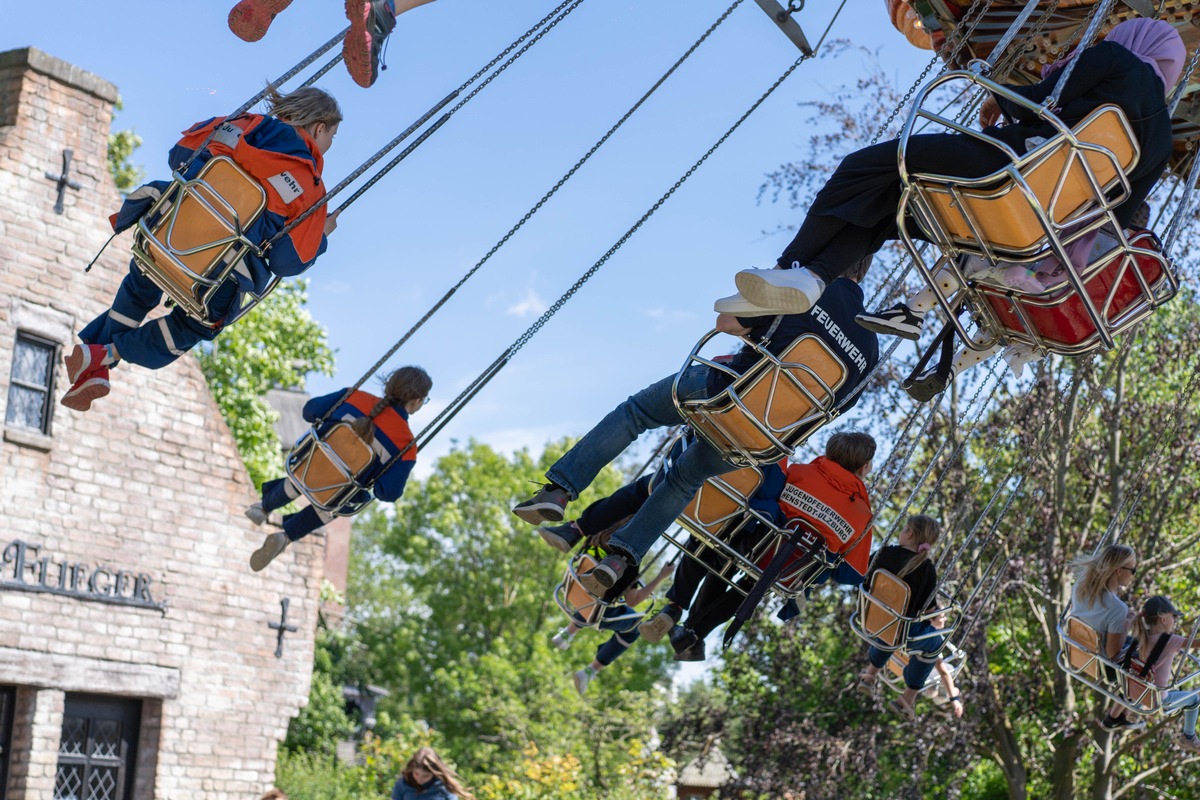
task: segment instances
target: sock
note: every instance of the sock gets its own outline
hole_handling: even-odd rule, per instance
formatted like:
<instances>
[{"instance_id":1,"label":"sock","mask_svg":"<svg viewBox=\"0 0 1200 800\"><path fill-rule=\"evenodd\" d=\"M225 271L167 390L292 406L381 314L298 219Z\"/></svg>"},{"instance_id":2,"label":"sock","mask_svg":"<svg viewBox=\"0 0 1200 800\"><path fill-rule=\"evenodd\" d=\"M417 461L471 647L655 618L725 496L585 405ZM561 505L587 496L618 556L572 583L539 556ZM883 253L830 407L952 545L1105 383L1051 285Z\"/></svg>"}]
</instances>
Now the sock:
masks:
<instances>
[{"instance_id":1,"label":"sock","mask_svg":"<svg viewBox=\"0 0 1200 800\"><path fill-rule=\"evenodd\" d=\"M106 354L101 362L101 366L111 366L116 364L119 360L115 353L113 344L104 345Z\"/></svg>"},{"instance_id":2,"label":"sock","mask_svg":"<svg viewBox=\"0 0 1200 800\"><path fill-rule=\"evenodd\" d=\"M598 670L594 668L591 663L584 668L584 672L590 677L594 677L598 674Z\"/></svg>"}]
</instances>

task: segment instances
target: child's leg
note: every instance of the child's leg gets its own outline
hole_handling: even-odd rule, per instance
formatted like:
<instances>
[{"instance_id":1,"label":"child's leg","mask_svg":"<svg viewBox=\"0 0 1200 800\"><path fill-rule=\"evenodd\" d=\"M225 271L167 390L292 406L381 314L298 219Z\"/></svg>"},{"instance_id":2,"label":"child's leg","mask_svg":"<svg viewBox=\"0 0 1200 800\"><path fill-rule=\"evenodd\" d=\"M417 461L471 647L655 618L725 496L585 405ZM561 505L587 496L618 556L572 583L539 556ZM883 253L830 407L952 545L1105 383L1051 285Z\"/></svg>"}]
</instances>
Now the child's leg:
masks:
<instances>
[{"instance_id":1,"label":"child's leg","mask_svg":"<svg viewBox=\"0 0 1200 800\"><path fill-rule=\"evenodd\" d=\"M926 314L937 305L936 293L931 287L927 286L907 300L904 304L911 310L919 314ZM943 294L948 296L959 289L959 284L949 270L942 270L935 277Z\"/></svg>"},{"instance_id":2,"label":"child's leg","mask_svg":"<svg viewBox=\"0 0 1200 800\"><path fill-rule=\"evenodd\" d=\"M638 627L634 625L627 630L616 630L611 637L598 647L592 669L597 670L610 664L623 654L639 637ZM633 613L629 607L623 606L610 612L617 616L622 616ZM628 624L626 621L619 624ZM600 627L605 627L603 622Z\"/></svg>"},{"instance_id":3,"label":"child's leg","mask_svg":"<svg viewBox=\"0 0 1200 800\"><path fill-rule=\"evenodd\" d=\"M332 520L332 516L311 506L307 506L298 513L287 515L283 518L283 529L289 540L295 542L323 526Z\"/></svg>"},{"instance_id":4,"label":"child's leg","mask_svg":"<svg viewBox=\"0 0 1200 800\"><path fill-rule=\"evenodd\" d=\"M289 477L285 477L263 483L262 488L262 507L265 512L271 512L287 505L299 497L300 491Z\"/></svg>"},{"instance_id":5,"label":"child's leg","mask_svg":"<svg viewBox=\"0 0 1200 800\"><path fill-rule=\"evenodd\" d=\"M1001 349L1001 345L998 343L991 347L981 351L974 350L970 348L963 347L956 356L952 366L953 374L958 376L965 370L976 366L989 358Z\"/></svg>"},{"instance_id":6,"label":"child's leg","mask_svg":"<svg viewBox=\"0 0 1200 800\"><path fill-rule=\"evenodd\" d=\"M158 369L167 366L202 341L210 341L218 335L221 329L211 328L193 320L177 307L167 317L160 317L135 329L113 334L112 344L121 359L152 369ZM215 294L210 305L216 313L226 313L233 308L238 292L236 283L228 280Z\"/></svg>"},{"instance_id":7,"label":"child's leg","mask_svg":"<svg viewBox=\"0 0 1200 800\"><path fill-rule=\"evenodd\" d=\"M1183 716L1183 731L1184 735L1190 738L1194 737L1196 733L1197 720L1200 715L1200 705L1194 705L1185 709Z\"/></svg>"},{"instance_id":8,"label":"child's leg","mask_svg":"<svg viewBox=\"0 0 1200 800\"><path fill-rule=\"evenodd\" d=\"M84 343L107 345L113 342L114 336L138 328L148 313L162 301L162 293L154 283L131 263L130 268L117 291L110 309L96 318L80 331L79 337Z\"/></svg>"}]
</instances>

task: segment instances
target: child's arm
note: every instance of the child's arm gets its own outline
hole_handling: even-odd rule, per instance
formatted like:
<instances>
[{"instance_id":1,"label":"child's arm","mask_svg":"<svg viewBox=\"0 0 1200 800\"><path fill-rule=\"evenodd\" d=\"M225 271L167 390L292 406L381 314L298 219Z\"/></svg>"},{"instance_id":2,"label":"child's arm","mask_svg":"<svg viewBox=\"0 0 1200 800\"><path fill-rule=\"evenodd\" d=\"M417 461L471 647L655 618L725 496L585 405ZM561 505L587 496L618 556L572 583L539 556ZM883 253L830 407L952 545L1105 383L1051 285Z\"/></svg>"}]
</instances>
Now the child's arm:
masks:
<instances>
[{"instance_id":1,"label":"child's arm","mask_svg":"<svg viewBox=\"0 0 1200 800\"><path fill-rule=\"evenodd\" d=\"M310 399L305 405L302 410L303 419L307 422L312 423L329 412L344 394L345 389L330 394Z\"/></svg>"},{"instance_id":2,"label":"child's arm","mask_svg":"<svg viewBox=\"0 0 1200 800\"><path fill-rule=\"evenodd\" d=\"M407 480L415 464L415 453L411 458L407 453L405 458L399 461L393 461L389 467L376 479L373 490L376 497L385 502L393 502L399 499L403 494Z\"/></svg>"},{"instance_id":3,"label":"child's arm","mask_svg":"<svg viewBox=\"0 0 1200 800\"><path fill-rule=\"evenodd\" d=\"M964 703L960 694L957 690L954 683L952 673L945 663L944 659L939 659L935 666L941 680L951 701L956 718L961 718L964 710Z\"/></svg>"},{"instance_id":4,"label":"child's arm","mask_svg":"<svg viewBox=\"0 0 1200 800\"><path fill-rule=\"evenodd\" d=\"M643 587L630 588L625 594L625 601L627 605L635 608L651 596L666 578L674 572L676 565L672 562L666 562L653 579Z\"/></svg>"}]
</instances>

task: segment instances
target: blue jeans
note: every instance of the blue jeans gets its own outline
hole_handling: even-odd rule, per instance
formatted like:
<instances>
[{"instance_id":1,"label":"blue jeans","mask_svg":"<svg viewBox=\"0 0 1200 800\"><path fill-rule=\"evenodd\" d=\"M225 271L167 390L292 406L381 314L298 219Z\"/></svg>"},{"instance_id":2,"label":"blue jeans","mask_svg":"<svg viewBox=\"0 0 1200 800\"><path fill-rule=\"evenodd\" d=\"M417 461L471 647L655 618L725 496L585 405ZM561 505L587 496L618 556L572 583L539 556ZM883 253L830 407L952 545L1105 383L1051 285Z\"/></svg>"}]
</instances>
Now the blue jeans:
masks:
<instances>
[{"instance_id":1,"label":"blue jeans","mask_svg":"<svg viewBox=\"0 0 1200 800\"><path fill-rule=\"evenodd\" d=\"M1200 717L1200 690L1178 690L1163 692L1163 710L1171 710L1181 707L1185 709L1183 713L1183 733L1190 737L1195 735L1198 715Z\"/></svg>"},{"instance_id":2,"label":"blue jeans","mask_svg":"<svg viewBox=\"0 0 1200 800\"><path fill-rule=\"evenodd\" d=\"M923 689L936 663L923 661L915 657L915 651L933 654L941 649L945 640L945 636L933 636L922 639L914 639L936 629L927 621L912 625L909 630L909 639L904 648L912 655L904 669L903 674L906 687L917 690ZM885 667L892 653L872 646L868 652L868 658L871 664L880 669Z\"/></svg>"},{"instance_id":3,"label":"blue jeans","mask_svg":"<svg viewBox=\"0 0 1200 800\"><path fill-rule=\"evenodd\" d=\"M639 618L633 617L629 619L614 619L631 615L636 612L627 605L620 605L613 608L606 613L599 626L601 630L613 630L613 635L599 646L596 651L595 660L603 666L608 666L619 657L638 640L640 633L637 627Z\"/></svg>"},{"instance_id":4,"label":"blue jeans","mask_svg":"<svg viewBox=\"0 0 1200 800\"><path fill-rule=\"evenodd\" d=\"M602 469L614 460L645 431L680 424L683 420L672 400L673 375L655 383L632 396L607 415L586 435L547 471L547 479L566 489L574 499L588 487ZM610 547L624 551L640 562L660 536L684 509L707 478L736 470L703 440L698 440L685 449L634 516L611 536ZM701 365L689 368L680 379L679 392L681 399L702 399L708 397L708 368Z\"/></svg>"}]
</instances>

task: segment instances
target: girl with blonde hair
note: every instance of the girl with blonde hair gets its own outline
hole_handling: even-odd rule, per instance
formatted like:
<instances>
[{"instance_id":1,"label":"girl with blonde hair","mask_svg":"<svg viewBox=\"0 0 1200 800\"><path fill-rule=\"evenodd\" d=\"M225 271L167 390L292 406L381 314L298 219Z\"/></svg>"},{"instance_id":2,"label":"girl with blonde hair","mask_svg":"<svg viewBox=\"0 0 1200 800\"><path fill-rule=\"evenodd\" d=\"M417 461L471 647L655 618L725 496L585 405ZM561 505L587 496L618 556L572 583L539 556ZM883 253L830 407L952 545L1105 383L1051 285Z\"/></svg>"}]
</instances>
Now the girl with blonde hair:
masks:
<instances>
[{"instance_id":1,"label":"girl with blonde hair","mask_svg":"<svg viewBox=\"0 0 1200 800\"><path fill-rule=\"evenodd\" d=\"M373 482L372 491L375 497L386 502L394 502L402 495L408 478L415 464L417 451L408 422L409 415L424 407L433 383L425 370L417 366L405 366L395 370L385 379L383 398L357 389L342 401L347 390L343 389L308 401L303 409L303 418L310 423L328 417L318 433L322 435L336 423L347 419L357 435L373 449L376 462L363 478ZM300 539L330 521L331 515L309 506L297 513L283 517L283 530L269 534L260 548L250 556L250 566L255 571L261 571L291 543ZM300 491L291 478L286 476L263 484L262 500L246 508L245 515L258 525L265 523L270 512L285 506L300 496ZM349 502L367 499L364 491Z\"/></svg>"},{"instance_id":2,"label":"girl with blonde hair","mask_svg":"<svg viewBox=\"0 0 1200 800\"><path fill-rule=\"evenodd\" d=\"M411 758L394 786L391 797L392 800L475 800L474 795L462 784L461 780L449 766L444 763L433 748L426 746L418 749Z\"/></svg>"},{"instance_id":3,"label":"girl with blonde hair","mask_svg":"<svg viewBox=\"0 0 1200 800\"><path fill-rule=\"evenodd\" d=\"M1076 582L1072 590L1071 616L1080 620L1096 631L1102 656L1115 661L1122 650L1133 614L1126 603L1116 593L1127 589L1135 574L1137 561L1133 548L1120 544L1110 544L1097 554L1075 559L1072 564L1076 571Z\"/></svg>"}]
</instances>

